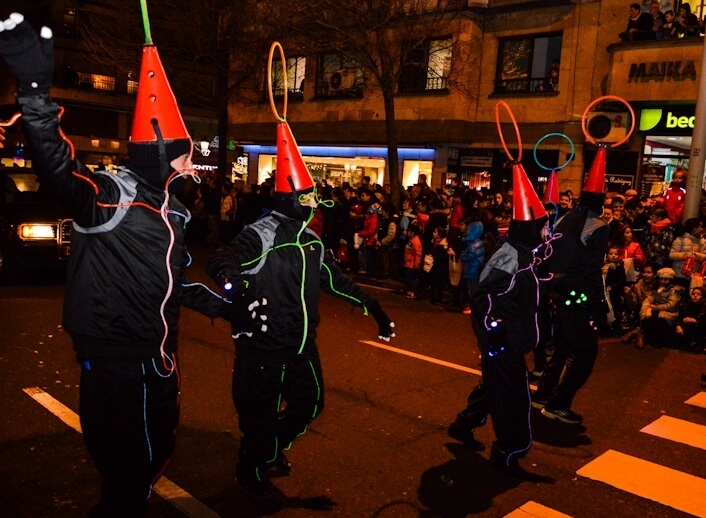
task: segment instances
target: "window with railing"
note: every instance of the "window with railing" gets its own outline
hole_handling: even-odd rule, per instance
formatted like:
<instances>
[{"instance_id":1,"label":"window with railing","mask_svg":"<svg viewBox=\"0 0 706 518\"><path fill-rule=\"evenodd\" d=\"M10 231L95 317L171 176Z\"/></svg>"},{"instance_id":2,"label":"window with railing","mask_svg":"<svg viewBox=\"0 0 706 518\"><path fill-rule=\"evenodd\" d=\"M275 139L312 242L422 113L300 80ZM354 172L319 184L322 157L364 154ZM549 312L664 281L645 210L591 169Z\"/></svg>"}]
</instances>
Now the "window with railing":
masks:
<instances>
[{"instance_id":1,"label":"window with railing","mask_svg":"<svg viewBox=\"0 0 706 518\"><path fill-rule=\"evenodd\" d=\"M306 57L293 57L286 59L286 75L288 95L288 99L293 100L303 100L303 89L305 77L306 65ZM280 59L274 59L272 65L271 76L273 93L274 98L281 98L284 94L284 83L283 70Z\"/></svg>"},{"instance_id":2,"label":"window with railing","mask_svg":"<svg viewBox=\"0 0 706 518\"><path fill-rule=\"evenodd\" d=\"M559 77L562 36L561 32L543 35L506 38L500 40L494 93L501 94L555 92L559 90Z\"/></svg>"},{"instance_id":3,"label":"window with railing","mask_svg":"<svg viewBox=\"0 0 706 518\"><path fill-rule=\"evenodd\" d=\"M452 56L452 38L446 38L429 40L412 49L402 70L398 84L398 93L416 93L447 90Z\"/></svg>"},{"instance_id":4,"label":"window with railing","mask_svg":"<svg viewBox=\"0 0 706 518\"><path fill-rule=\"evenodd\" d=\"M126 88L126 92L129 94L136 94L138 89L138 79L137 72L133 70L129 70L127 73Z\"/></svg>"},{"instance_id":5,"label":"window with railing","mask_svg":"<svg viewBox=\"0 0 706 518\"><path fill-rule=\"evenodd\" d=\"M339 52L322 53L318 59L316 87L315 96L321 98L332 97L362 97L364 85L364 72L355 62L346 56Z\"/></svg>"},{"instance_id":6,"label":"window with railing","mask_svg":"<svg viewBox=\"0 0 706 518\"><path fill-rule=\"evenodd\" d=\"M107 91L115 91L115 77L96 74L78 73L78 87L83 89Z\"/></svg>"}]
</instances>

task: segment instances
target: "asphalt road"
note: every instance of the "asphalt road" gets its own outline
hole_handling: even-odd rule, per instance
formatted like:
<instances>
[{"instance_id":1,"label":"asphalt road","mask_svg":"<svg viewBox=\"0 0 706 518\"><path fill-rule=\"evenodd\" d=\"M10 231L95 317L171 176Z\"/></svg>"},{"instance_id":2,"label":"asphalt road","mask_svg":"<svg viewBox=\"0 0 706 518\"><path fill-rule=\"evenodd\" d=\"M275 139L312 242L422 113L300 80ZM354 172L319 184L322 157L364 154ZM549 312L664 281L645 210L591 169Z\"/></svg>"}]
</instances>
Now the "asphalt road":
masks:
<instances>
[{"instance_id":1,"label":"asphalt road","mask_svg":"<svg viewBox=\"0 0 706 518\"><path fill-rule=\"evenodd\" d=\"M706 358L667 349L638 351L615 340L601 340L599 357L591 379L577 397L574 409L586 417L583 426L564 425L532 412L534 445L522 464L527 470L550 479L542 483L521 481L497 471L487 463L492 436L490 423L476 434L487 450L475 453L446 436L445 429L465 403L466 394L478 380L479 357L467 316L371 287L397 325L397 337L389 344L394 350L379 347L375 322L344 302L323 294L319 344L324 372L326 409L287 454L294 467L290 476L273 479L280 492L272 502L260 503L249 500L234 484L234 467L238 442L237 419L230 396L233 349L227 324L184 310L180 332L182 407L176 452L164 475L174 486L163 486L152 500L150 517L214 516L243 517L254 516L441 517L483 516L550 516L550 510L574 517L706 516L706 407L685 401L705 396L698 374L706 368ZM69 338L60 326L62 284L18 283L0 286L0 517L85 516L98 497L98 478L78 432L55 415L72 416L78 409L78 373ZM204 254L197 254L192 279L203 280Z\"/></svg>"}]
</instances>

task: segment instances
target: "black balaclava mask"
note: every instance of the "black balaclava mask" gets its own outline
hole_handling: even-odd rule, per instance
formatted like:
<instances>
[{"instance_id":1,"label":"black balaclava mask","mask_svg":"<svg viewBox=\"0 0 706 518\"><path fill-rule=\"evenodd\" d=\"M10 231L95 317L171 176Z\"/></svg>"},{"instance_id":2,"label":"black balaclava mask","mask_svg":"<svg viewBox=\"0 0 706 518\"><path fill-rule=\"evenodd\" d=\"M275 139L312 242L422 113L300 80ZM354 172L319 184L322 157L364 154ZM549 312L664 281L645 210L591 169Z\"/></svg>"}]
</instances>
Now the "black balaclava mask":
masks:
<instances>
[{"instance_id":1,"label":"black balaclava mask","mask_svg":"<svg viewBox=\"0 0 706 518\"><path fill-rule=\"evenodd\" d=\"M170 162L176 158L191 152L191 142L187 139L178 139L163 143L165 158L161 158L158 142L142 143L128 143L129 166L132 171L151 185L162 190L165 188L165 183L173 172ZM185 183L185 179L181 177L173 180L168 188L171 193L178 192Z\"/></svg>"},{"instance_id":2,"label":"black balaclava mask","mask_svg":"<svg viewBox=\"0 0 706 518\"><path fill-rule=\"evenodd\" d=\"M291 218L303 221L308 221L312 216L316 208L301 205L299 202L299 198L301 195L310 193L314 191L313 187L305 190L297 191L293 189L291 193L275 192L273 194L275 205L275 210L280 213Z\"/></svg>"}]
</instances>

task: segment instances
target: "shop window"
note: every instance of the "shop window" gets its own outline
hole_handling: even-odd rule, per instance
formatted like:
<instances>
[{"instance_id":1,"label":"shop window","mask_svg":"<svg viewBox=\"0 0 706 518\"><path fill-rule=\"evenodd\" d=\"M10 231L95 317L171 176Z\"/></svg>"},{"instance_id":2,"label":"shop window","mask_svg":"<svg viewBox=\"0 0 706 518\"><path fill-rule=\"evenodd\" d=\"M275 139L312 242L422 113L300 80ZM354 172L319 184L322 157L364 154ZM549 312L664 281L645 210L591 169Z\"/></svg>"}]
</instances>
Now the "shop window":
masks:
<instances>
[{"instance_id":1,"label":"shop window","mask_svg":"<svg viewBox=\"0 0 706 518\"><path fill-rule=\"evenodd\" d=\"M286 66L288 99L293 100L303 100L303 89L305 77L306 61L305 57L286 58ZM274 59L271 72L272 76L271 80L272 82L273 96L276 98L282 98L284 94L284 80L282 67L280 59Z\"/></svg>"},{"instance_id":2,"label":"shop window","mask_svg":"<svg viewBox=\"0 0 706 518\"><path fill-rule=\"evenodd\" d=\"M447 90L452 56L452 38L429 40L414 48L409 54L407 63L403 67L398 84L398 92L403 93L418 93L432 91Z\"/></svg>"},{"instance_id":3,"label":"shop window","mask_svg":"<svg viewBox=\"0 0 706 518\"><path fill-rule=\"evenodd\" d=\"M333 97L337 98L344 97L362 97L364 84L364 71L351 59L339 52L333 52L320 54L317 66L316 97L321 98Z\"/></svg>"},{"instance_id":4,"label":"shop window","mask_svg":"<svg viewBox=\"0 0 706 518\"><path fill-rule=\"evenodd\" d=\"M414 185L418 183L420 174L425 174L427 179L427 184L431 186L432 184L432 175L433 163L432 161L412 160L404 160L403 165L402 184L404 188Z\"/></svg>"},{"instance_id":5,"label":"shop window","mask_svg":"<svg viewBox=\"0 0 706 518\"><path fill-rule=\"evenodd\" d=\"M556 92L559 88L559 69L562 40L562 33L555 33L546 35L505 38L500 40L494 94L517 94Z\"/></svg>"}]
</instances>

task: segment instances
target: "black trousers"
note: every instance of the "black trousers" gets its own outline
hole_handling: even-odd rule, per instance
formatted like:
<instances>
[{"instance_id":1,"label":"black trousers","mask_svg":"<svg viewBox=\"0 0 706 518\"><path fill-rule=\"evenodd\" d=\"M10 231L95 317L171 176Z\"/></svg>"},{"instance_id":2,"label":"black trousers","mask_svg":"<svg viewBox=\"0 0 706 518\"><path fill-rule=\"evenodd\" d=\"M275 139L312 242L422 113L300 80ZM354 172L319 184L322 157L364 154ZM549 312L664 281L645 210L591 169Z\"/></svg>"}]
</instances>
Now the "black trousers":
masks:
<instances>
[{"instance_id":1,"label":"black trousers","mask_svg":"<svg viewBox=\"0 0 706 518\"><path fill-rule=\"evenodd\" d=\"M241 469L263 470L275 462L281 450L289 448L296 437L304 433L307 427L324 408L324 392L322 372L318 352L314 346L282 363L265 363L236 357L233 371L232 394L238 416L241 435L239 458Z\"/></svg>"},{"instance_id":2,"label":"black trousers","mask_svg":"<svg viewBox=\"0 0 706 518\"><path fill-rule=\"evenodd\" d=\"M598 351L598 341L597 334L593 321L593 315L597 313L587 306L572 306L568 309L560 304L557 308L556 326L554 338L554 348L541 377L535 397L547 400L550 409L570 409L574 398L579 389L586 383L592 371Z\"/></svg>"},{"instance_id":3,"label":"black trousers","mask_svg":"<svg viewBox=\"0 0 706 518\"><path fill-rule=\"evenodd\" d=\"M483 425L490 413L496 438L494 446L502 451L508 460L512 457L523 457L529 449L532 441L530 423L530 415L531 403L526 364L523 355L505 355L491 356L483 352L482 357L482 380L472 391L468 397L466 409L459 413L457 421L465 427L473 429Z\"/></svg>"},{"instance_id":4,"label":"black trousers","mask_svg":"<svg viewBox=\"0 0 706 518\"><path fill-rule=\"evenodd\" d=\"M165 369L161 358L150 360L87 360L82 362L80 393L80 418L85 444L101 476L101 501L91 516L144 516L147 511L147 503L153 484L160 476L174 450L176 429L179 416L179 380L176 355L173 356L173 371Z\"/></svg>"}]
</instances>

